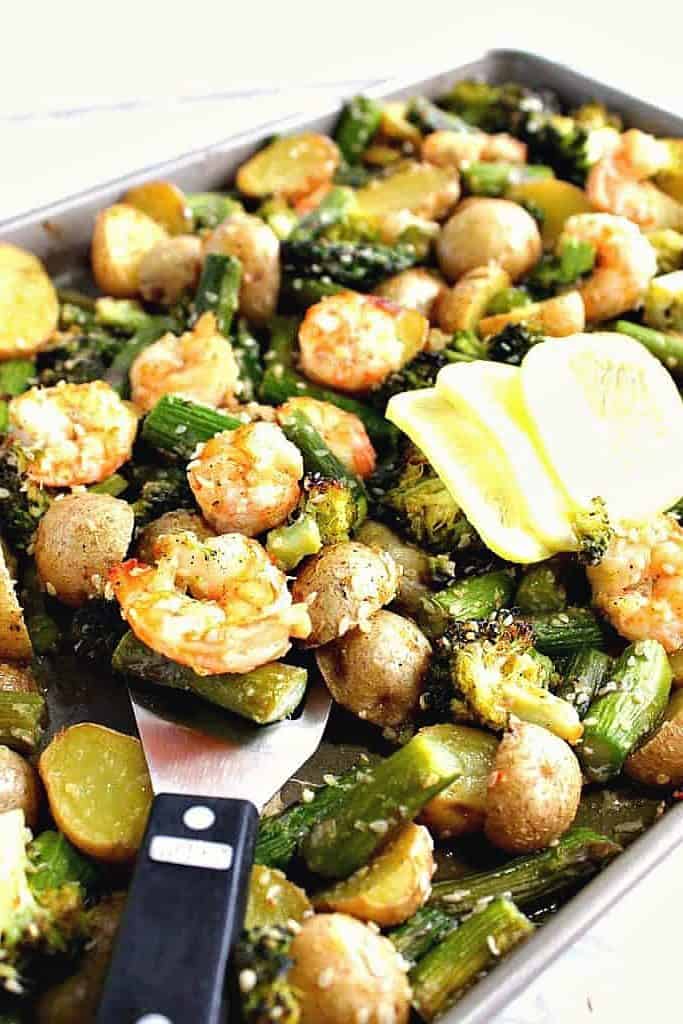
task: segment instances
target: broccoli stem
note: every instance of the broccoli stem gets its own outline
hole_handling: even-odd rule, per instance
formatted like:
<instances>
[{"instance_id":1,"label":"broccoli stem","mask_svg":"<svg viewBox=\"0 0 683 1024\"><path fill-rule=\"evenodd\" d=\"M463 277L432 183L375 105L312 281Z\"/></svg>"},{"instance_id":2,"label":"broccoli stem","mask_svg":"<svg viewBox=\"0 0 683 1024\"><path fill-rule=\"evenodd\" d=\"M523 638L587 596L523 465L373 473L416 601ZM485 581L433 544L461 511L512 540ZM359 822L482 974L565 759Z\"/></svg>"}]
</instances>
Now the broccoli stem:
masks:
<instances>
[{"instance_id":1,"label":"broccoli stem","mask_svg":"<svg viewBox=\"0 0 683 1024\"><path fill-rule=\"evenodd\" d=\"M199 676L190 668L171 661L142 644L132 632L127 632L113 653L112 666L115 671L156 685L189 692L209 702L241 716L259 725L263 725L282 720L292 713L300 703L305 690L307 679L306 669L275 662L261 666L248 673Z\"/></svg>"},{"instance_id":2,"label":"broccoli stem","mask_svg":"<svg viewBox=\"0 0 683 1024\"><path fill-rule=\"evenodd\" d=\"M30 387L36 372L34 361L25 359L12 359L0 364L0 397L9 398L22 394Z\"/></svg>"},{"instance_id":3,"label":"broccoli stem","mask_svg":"<svg viewBox=\"0 0 683 1024\"><path fill-rule=\"evenodd\" d=\"M603 782L618 774L627 756L649 732L654 729L665 709L671 688L672 672L665 650L658 641L644 640L627 647L618 660L608 682L597 693L584 720L584 733L579 755L584 770L591 780Z\"/></svg>"},{"instance_id":4,"label":"broccoli stem","mask_svg":"<svg viewBox=\"0 0 683 1024\"><path fill-rule=\"evenodd\" d=\"M417 963L409 975L413 993L413 1005L424 1021L432 1021L440 1013L455 1002L480 975L491 968L519 942L533 932L534 926L509 899L499 898L469 918Z\"/></svg>"},{"instance_id":5,"label":"broccoli stem","mask_svg":"<svg viewBox=\"0 0 683 1024\"><path fill-rule=\"evenodd\" d=\"M267 535L266 544L267 551L278 566L284 571L290 571L297 567L304 558L317 553L323 546L318 526L313 516L309 515L303 515L294 522L271 530Z\"/></svg>"},{"instance_id":6,"label":"broccoli stem","mask_svg":"<svg viewBox=\"0 0 683 1024\"><path fill-rule=\"evenodd\" d=\"M509 605L514 591L514 575L507 569L501 569L456 581L444 589L422 599L417 619L420 626L428 635L434 637L442 634L450 622L483 619L502 607Z\"/></svg>"},{"instance_id":7,"label":"broccoli stem","mask_svg":"<svg viewBox=\"0 0 683 1024\"><path fill-rule=\"evenodd\" d=\"M222 431L235 429L242 425L242 421L227 414L176 395L169 394L162 397L156 404L144 420L141 436L144 441L151 446L185 461L190 460L198 445L208 440L216 434Z\"/></svg>"},{"instance_id":8,"label":"broccoli stem","mask_svg":"<svg viewBox=\"0 0 683 1024\"><path fill-rule=\"evenodd\" d=\"M605 680L611 665L611 659L606 653L591 647L586 647L577 651L571 658L563 672L563 678L555 690L557 696L574 705L580 718L584 718L595 695Z\"/></svg>"},{"instance_id":9,"label":"broccoli stem","mask_svg":"<svg viewBox=\"0 0 683 1024\"><path fill-rule=\"evenodd\" d=\"M529 616L529 622L533 625L535 639L534 646L542 653L548 655L552 658L564 655L571 655L583 647L590 646L601 648L604 642L603 632L599 621L589 608L570 607L563 611Z\"/></svg>"},{"instance_id":10,"label":"broccoli stem","mask_svg":"<svg viewBox=\"0 0 683 1024\"><path fill-rule=\"evenodd\" d=\"M17 692L9 690L0 690L0 743L24 753L31 753L36 750L43 733L42 723L45 715L45 700L39 692Z\"/></svg>"},{"instance_id":11,"label":"broccoli stem","mask_svg":"<svg viewBox=\"0 0 683 1024\"><path fill-rule=\"evenodd\" d=\"M643 344L648 351L663 363L672 374L677 375L683 373L683 332L667 332L658 330L624 320L618 320L615 325L616 331L632 338Z\"/></svg>"},{"instance_id":12,"label":"broccoli stem","mask_svg":"<svg viewBox=\"0 0 683 1024\"><path fill-rule=\"evenodd\" d=\"M208 312L215 314L219 331L225 336L229 335L231 325L238 308L240 287L242 276L242 265L236 257L218 253L210 253L206 257L194 300L195 309L198 316Z\"/></svg>"},{"instance_id":13,"label":"broccoli stem","mask_svg":"<svg viewBox=\"0 0 683 1024\"><path fill-rule=\"evenodd\" d=\"M362 96L356 96L345 105L335 131L335 140L345 160L350 164L357 163L378 129L381 121L382 111L380 104L370 98Z\"/></svg>"},{"instance_id":14,"label":"broccoli stem","mask_svg":"<svg viewBox=\"0 0 683 1024\"><path fill-rule=\"evenodd\" d=\"M368 769L354 787L345 792L342 802L329 816L317 822L302 844L302 852L309 870L327 878L344 878L367 862L378 847L401 826L414 818L429 800L454 780L458 773L458 763L444 744L426 733L418 733L402 749Z\"/></svg>"}]
</instances>

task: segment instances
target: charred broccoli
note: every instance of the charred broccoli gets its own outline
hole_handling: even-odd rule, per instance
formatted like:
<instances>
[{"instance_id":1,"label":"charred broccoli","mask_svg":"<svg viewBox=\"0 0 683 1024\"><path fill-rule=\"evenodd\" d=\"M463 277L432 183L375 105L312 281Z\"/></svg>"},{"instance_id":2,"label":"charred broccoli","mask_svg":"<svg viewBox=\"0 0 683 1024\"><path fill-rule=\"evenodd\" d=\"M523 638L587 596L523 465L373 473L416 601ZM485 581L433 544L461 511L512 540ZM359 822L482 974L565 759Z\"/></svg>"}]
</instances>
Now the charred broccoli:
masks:
<instances>
[{"instance_id":1,"label":"charred broccoli","mask_svg":"<svg viewBox=\"0 0 683 1024\"><path fill-rule=\"evenodd\" d=\"M543 112L530 114L525 120L520 130L521 137L528 143L529 157L534 163L548 164L560 178L583 187L589 170L603 153L605 134L613 135L616 129L605 125L595 127L569 116L552 113Z\"/></svg>"},{"instance_id":2,"label":"charred broccoli","mask_svg":"<svg viewBox=\"0 0 683 1024\"><path fill-rule=\"evenodd\" d=\"M186 474L180 467L164 466L137 465L132 467L132 485L139 487L137 497L133 504L137 527L140 528L166 512L182 508L195 508L195 502L187 481Z\"/></svg>"},{"instance_id":3,"label":"charred broccoli","mask_svg":"<svg viewBox=\"0 0 683 1024\"><path fill-rule=\"evenodd\" d=\"M304 479L301 498L288 524L269 531L266 544L268 550L279 565L286 570L294 569L304 557L318 552L323 546L348 540L356 521L356 500L348 481L325 478L318 474L310 474Z\"/></svg>"},{"instance_id":4,"label":"charred broccoli","mask_svg":"<svg viewBox=\"0 0 683 1024\"><path fill-rule=\"evenodd\" d=\"M574 284L583 276L592 272L596 254L595 249L590 243L572 238L564 242L556 255L546 254L523 282L535 299L542 299L555 295L560 288Z\"/></svg>"},{"instance_id":5,"label":"charred broccoli","mask_svg":"<svg viewBox=\"0 0 683 1024\"><path fill-rule=\"evenodd\" d=\"M86 333L78 333L63 335L59 345L38 356L37 365L38 383L42 386L52 386L61 381L79 384L101 379L125 343L125 339L114 336L102 330L94 329Z\"/></svg>"},{"instance_id":6,"label":"charred broccoli","mask_svg":"<svg viewBox=\"0 0 683 1024\"><path fill-rule=\"evenodd\" d=\"M71 622L70 635L71 644L76 657L87 661L109 665L115 648L127 629L126 623L121 617L119 605L116 601L93 599L77 610Z\"/></svg>"},{"instance_id":7,"label":"charred broccoli","mask_svg":"<svg viewBox=\"0 0 683 1024\"><path fill-rule=\"evenodd\" d=\"M457 82L446 96L439 101L441 106L457 114L470 124L488 132L518 132L531 113L555 113L559 111L559 103L554 93L549 90L535 91L514 83L506 83L499 85L469 79Z\"/></svg>"},{"instance_id":8,"label":"charred broccoli","mask_svg":"<svg viewBox=\"0 0 683 1024\"><path fill-rule=\"evenodd\" d=\"M606 505L602 498L596 496L587 508L575 514L574 519L574 530L579 543L579 560L585 565L597 565L605 555L613 534L613 530L609 521Z\"/></svg>"},{"instance_id":9,"label":"charred broccoli","mask_svg":"<svg viewBox=\"0 0 683 1024\"><path fill-rule=\"evenodd\" d=\"M457 331L453 336L444 335L445 343L442 347L422 352L400 369L390 374L379 387L372 391L370 397L375 407L384 411L387 403L392 396L399 393L433 386L438 372L445 366L452 362L467 361L486 357L487 347L472 331Z\"/></svg>"},{"instance_id":10,"label":"charred broccoli","mask_svg":"<svg viewBox=\"0 0 683 1024\"><path fill-rule=\"evenodd\" d=\"M24 473L25 459L20 449L11 445L7 445L0 449L0 518L3 534L12 547L19 550L26 550L31 547L35 531L41 518L51 503L51 497L47 492L27 479Z\"/></svg>"},{"instance_id":11,"label":"charred broccoli","mask_svg":"<svg viewBox=\"0 0 683 1024\"><path fill-rule=\"evenodd\" d=\"M665 274L683 269L683 233L670 228L647 232L647 238L655 250L657 258L657 274Z\"/></svg>"},{"instance_id":12,"label":"charred broccoli","mask_svg":"<svg viewBox=\"0 0 683 1024\"><path fill-rule=\"evenodd\" d=\"M274 925L248 931L238 943L235 952L235 965L242 1002L242 1015L246 1024L297 1024L300 1015L298 1000L288 981L288 975L293 962L288 954L294 934L288 927Z\"/></svg>"},{"instance_id":13,"label":"charred broccoli","mask_svg":"<svg viewBox=\"0 0 683 1024\"><path fill-rule=\"evenodd\" d=\"M527 353L532 346L543 340L543 336L527 325L520 323L516 324L509 324L499 333L488 340L488 350L487 357L492 360L515 366L519 366Z\"/></svg>"}]
</instances>

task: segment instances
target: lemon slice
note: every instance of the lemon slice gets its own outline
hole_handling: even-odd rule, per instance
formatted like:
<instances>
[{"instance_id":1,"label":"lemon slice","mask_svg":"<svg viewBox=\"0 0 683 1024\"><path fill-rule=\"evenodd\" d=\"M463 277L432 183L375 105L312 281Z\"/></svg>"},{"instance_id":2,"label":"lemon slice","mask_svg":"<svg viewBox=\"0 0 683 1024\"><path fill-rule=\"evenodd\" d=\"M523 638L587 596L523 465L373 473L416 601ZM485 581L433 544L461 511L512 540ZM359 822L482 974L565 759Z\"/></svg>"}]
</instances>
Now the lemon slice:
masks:
<instances>
[{"instance_id":1,"label":"lemon slice","mask_svg":"<svg viewBox=\"0 0 683 1024\"><path fill-rule=\"evenodd\" d=\"M534 428L536 444L542 450L574 505L584 507L596 496L604 498L611 520L643 521L671 506L683 493L683 478L678 460L683 447L683 403L669 373L641 344L620 334L602 332L580 334L539 344L530 350L521 367L522 390L526 407Z\"/></svg>"},{"instance_id":2,"label":"lemon slice","mask_svg":"<svg viewBox=\"0 0 683 1024\"><path fill-rule=\"evenodd\" d=\"M539 561L548 557L555 551L539 538L529 517L530 491L528 498L521 486L516 470L511 466L509 449L491 427L462 404L455 405L432 388L394 395L387 408L386 417L405 432L424 454L488 547L503 558L520 563ZM470 365L494 366L482 363ZM506 416L501 406L500 416Z\"/></svg>"}]
</instances>

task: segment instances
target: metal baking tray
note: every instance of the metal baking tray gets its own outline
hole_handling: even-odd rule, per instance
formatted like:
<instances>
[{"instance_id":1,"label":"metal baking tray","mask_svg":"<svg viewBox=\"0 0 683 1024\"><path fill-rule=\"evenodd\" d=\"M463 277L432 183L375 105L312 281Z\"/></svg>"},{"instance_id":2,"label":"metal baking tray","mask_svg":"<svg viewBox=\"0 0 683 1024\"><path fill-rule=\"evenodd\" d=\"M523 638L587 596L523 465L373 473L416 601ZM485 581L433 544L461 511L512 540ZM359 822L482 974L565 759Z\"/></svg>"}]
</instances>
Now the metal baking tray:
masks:
<instances>
[{"instance_id":1,"label":"metal baking tray","mask_svg":"<svg viewBox=\"0 0 683 1024\"><path fill-rule=\"evenodd\" d=\"M0 237L31 250L43 258L51 272L65 282L80 280L87 265L87 255L95 214L134 184L160 177L171 179L190 192L222 187L265 135L302 130L332 131L341 106L337 103L312 114L297 114L264 124L207 147L111 181L90 190L0 223ZM683 841L683 805L672 808L619 858L588 885L533 936L471 990L443 1019L444 1024L485 1024L580 935ZM495 82L514 80L530 86L549 86L574 105L597 97L624 114L630 125L659 134L683 136L683 118L535 54L498 48L471 62L427 78L373 87L367 93L383 99L399 99L418 92L436 98L455 79L476 76ZM48 695L51 730L86 719L134 731L125 686L101 673L89 673L68 658L56 661L54 683ZM318 781L323 771L336 771L358 753L359 722L342 716L334 720L319 754L298 773L297 780ZM285 787L285 801L292 790Z\"/></svg>"}]
</instances>

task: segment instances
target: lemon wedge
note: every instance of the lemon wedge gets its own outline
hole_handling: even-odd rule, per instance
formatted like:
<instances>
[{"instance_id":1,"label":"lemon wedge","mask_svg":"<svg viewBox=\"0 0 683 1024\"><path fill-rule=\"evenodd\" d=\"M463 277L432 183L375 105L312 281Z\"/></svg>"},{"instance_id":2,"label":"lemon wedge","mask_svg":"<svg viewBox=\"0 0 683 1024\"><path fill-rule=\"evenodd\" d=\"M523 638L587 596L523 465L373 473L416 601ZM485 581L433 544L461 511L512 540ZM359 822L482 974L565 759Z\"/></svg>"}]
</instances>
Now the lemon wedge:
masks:
<instances>
[{"instance_id":1,"label":"lemon wedge","mask_svg":"<svg viewBox=\"0 0 683 1024\"><path fill-rule=\"evenodd\" d=\"M671 377L662 365L638 342L616 333L600 332L576 335L539 344L529 351L521 367L522 392L536 444L550 464L573 506L584 507L596 496L604 498L611 521L641 522L666 509L679 499L683 490L683 477L678 460L683 447L683 402Z\"/></svg>"},{"instance_id":2,"label":"lemon wedge","mask_svg":"<svg viewBox=\"0 0 683 1024\"><path fill-rule=\"evenodd\" d=\"M556 491L523 427L515 418L515 409L520 406L519 369L489 362L477 362L469 364L457 364L441 371L435 388L394 395L387 408L387 418L405 432L424 454L488 547L503 558L520 563L539 562L557 551L574 547L569 518L563 515L562 495ZM541 519L546 519L542 532L537 525Z\"/></svg>"}]
</instances>

